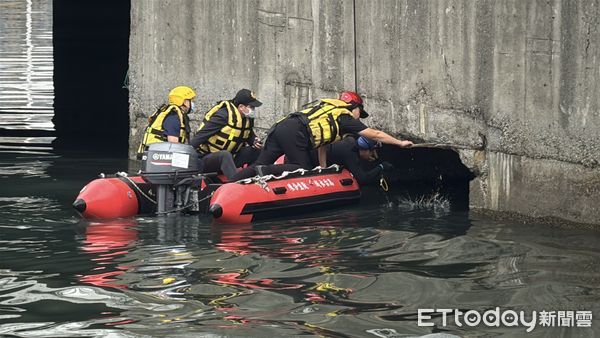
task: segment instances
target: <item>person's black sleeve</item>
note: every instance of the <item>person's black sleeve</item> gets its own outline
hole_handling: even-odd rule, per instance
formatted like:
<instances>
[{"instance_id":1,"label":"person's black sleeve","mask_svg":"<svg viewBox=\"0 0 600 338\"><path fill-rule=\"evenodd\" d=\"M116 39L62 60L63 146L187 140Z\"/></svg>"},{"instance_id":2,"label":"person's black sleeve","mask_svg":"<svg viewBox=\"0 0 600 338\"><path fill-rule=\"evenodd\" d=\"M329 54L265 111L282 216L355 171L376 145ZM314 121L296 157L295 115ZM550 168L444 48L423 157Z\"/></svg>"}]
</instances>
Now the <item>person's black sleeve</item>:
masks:
<instances>
[{"instance_id":1,"label":"person's black sleeve","mask_svg":"<svg viewBox=\"0 0 600 338\"><path fill-rule=\"evenodd\" d=\"M358 135L358 133L368 128L368 127L358 120L348 115L340 115L338 118L338 123L340 130L341 135L348 134Z\"/></svg>"},{"instance_id":2,"label":"person's black sleeve","mask_svg":"<svg viewBox=\"0 0 600 338\"><path fill-rule=\"evenodd\" d=\"M212 116L210 121L205 121L204 126L200 129L198 131L191 140L189 144L196 148L200 145L206 143L210 137L222 129L223 126L227 124L227 113L226 109L221 109Z\"/></svg>"},{"instance_id":3,"label":"person's black sleeve","mask_svg":"<svg viewBox=\"0 0 600 338\"><path fill-rule=\"evenodd\" d=\"M254 142L256 138L256 135L253 129L252 129L249 137L246 142L247 145L252 146L253 146Z\"/></svg>"},{"instance_id":4,"label":"person's black sleeve","mask_svg":"<svg viewBox=\"0 0 600 338\"><path fill-rule=\"evenodd\" d=\"M360 169L361 173L360 175L355 175L355 176L357 180L360 185L366 185L371 184L377 182L378 178L379 178L382 171L383 171L381 167L380 166L376 166L376 167L370 170L365 172L362 168Z\"/></svg>"}]
</instances>

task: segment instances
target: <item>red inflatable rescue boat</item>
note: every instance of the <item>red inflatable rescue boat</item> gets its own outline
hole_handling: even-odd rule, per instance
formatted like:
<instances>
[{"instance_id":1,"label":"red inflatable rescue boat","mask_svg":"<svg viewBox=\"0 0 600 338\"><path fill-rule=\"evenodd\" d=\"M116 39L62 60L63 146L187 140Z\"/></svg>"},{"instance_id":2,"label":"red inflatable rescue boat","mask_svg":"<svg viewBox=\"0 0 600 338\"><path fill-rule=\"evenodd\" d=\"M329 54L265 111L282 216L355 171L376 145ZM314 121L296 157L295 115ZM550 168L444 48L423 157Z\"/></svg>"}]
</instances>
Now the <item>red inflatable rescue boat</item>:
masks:
<instances>
[{"instance_id":1,"label":"red inflatable rescue boat","mask_svg":"<svg viewBox=\"0 0 600 338\"><path fill-rule=\"evenodd\" d=\"M199 174L196 158L196 152L191 146L164 142L150 145L148 152L143 157L141 176L128 176L124 173L119 173L114 177L96 179L86 185L80 192L72 206L86 219L107 219L124 218L140 215L161 215L173 213L204 214L208 213L220 223L243 223L274 216L286 216L294 212L311 210L322 207L357 201L360 197L359 186L350 172L334 165L328 168L308 170L300 169L290 172L284 172L279 175L263 175L232 183L223 184L217 175Z\"/></svg>"}]
</instances>

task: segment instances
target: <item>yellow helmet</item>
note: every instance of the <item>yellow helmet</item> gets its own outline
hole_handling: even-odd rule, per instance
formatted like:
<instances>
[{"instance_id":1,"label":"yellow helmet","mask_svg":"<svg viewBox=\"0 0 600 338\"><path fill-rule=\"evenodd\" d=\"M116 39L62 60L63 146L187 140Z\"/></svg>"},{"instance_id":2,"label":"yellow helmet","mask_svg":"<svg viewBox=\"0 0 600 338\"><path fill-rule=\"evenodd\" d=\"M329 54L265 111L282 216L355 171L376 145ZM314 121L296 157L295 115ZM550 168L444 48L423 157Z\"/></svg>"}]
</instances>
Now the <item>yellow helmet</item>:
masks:
<instances>
[{"instance_id":1,"label":"yellow helmet","mask_svg":"<svg viewBox=\"0 0 600 338\"><path fill-rule=\"evenodd\" d=\"M168 96L169 104L173 104L179 106L183 105L183 102L187 99L192 100L196 95L195 91L191 88L187 86L177 86L170 91Z\"/></svg>"}]
</instances>

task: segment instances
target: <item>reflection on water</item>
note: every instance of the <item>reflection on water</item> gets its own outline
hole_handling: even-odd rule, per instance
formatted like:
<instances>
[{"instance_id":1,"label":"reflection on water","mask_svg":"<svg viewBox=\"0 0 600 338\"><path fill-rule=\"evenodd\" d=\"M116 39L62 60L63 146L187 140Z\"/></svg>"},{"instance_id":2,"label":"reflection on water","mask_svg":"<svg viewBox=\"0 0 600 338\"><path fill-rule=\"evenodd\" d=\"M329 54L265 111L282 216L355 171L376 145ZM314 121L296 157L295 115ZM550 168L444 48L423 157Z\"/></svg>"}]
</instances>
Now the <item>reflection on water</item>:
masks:
<instances>
[{"instance_id":1,"label":"reflection on water","mask_svg":"<svg viewBox=\"0 0 600 338\"><path fill-rule=\"evenodd\" d=\"M69 207L78 190L98 172L114 172L127 166L121 160L25 156L19 159L0 161L0 227L0 335L45 336L174 336L220 335L225 336L353 336L376 337L420 336L441 330L455 335L523 335L524 327L459 327L452 321L442 329L440 317L434 319L438 327L417 327L417 311L421 308L452 308L482 311L496 306L518 310L600 310L600 256L598 231L496 221L476 214L451 212L448 208L417 206L394 196L369 198L360 205L289 220L276 220L244 225L220 226L203 217L140 218L100 222L81 221ZM595 328L548 328L538 326L533 333L549 336L571 335L594 336Z\"/></svg>"},{"instance_id":2,"label":"reflection on water","mask_svg":"<svg viewBox=\"0 0 600 338\"><path fill-rule=\"evenodd\" d=\"M92 222L83 226L82 242L81 249L85 253L90 254L92 258L90 260L97 265L90 273L78 276L80 281L83 283L101 287L119 288L122 289L127 286L118 282L115 278L128 270L129 266L119 264L118 259L127 254L131 247L135 245L137 239L138 239L135 220L114 220L103 222Z\"/></svg>"},{"instance_id":3,"label":"reflection on water","mask_svg":"<svg viewBox=\"0 0 600 338\"><path fill-rule=\"evenodd\" d=\"M48 155L52 148L50 144L56 138L52 137L22 137L17 136L9 137L0 137L0 153L13 153L37 155ZM1 117L4 121L4 116Z\"/></svg>"},{"instance_id":4,"label":"reflection on water","mask_svg":"<svg viewBox=\"0 0 600 338\"><path fill-rule=\"evenodd\" d=\"M25 150L20 146L25 143L36 147L26 150L28 152L43 152L50 149L49 144L53 138L44 135L53 130L52 122L54 93L53 86L52 10L52 0L3 0L0 5L0 118L3 122L0 126L0 152L20 152Z\"/></svg>"}]
</instances>

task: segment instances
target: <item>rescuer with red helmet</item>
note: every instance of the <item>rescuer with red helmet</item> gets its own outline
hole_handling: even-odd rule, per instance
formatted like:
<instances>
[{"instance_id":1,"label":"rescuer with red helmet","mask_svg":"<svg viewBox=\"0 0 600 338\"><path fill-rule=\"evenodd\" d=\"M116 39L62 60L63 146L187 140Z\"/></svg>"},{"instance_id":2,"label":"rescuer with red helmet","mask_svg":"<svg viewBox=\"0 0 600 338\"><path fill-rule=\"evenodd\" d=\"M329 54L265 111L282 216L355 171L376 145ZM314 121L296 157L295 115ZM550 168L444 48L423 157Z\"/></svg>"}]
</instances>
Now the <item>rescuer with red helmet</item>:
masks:
<instances>
[{"instance_id":1,"label":"rescuer with red helmet","mask_svg":"<svg viewBox=\"0 0 600 338\"><path fill-rule=\"evenodd\" d=\"M401 147L410 147L412 142L405 140L400 140L382 131L368 127L358 120L369 116L364 107L362 98L356 92L345 91L336 99L322 99L312 106L300 111L291 114L276 123L271 129L260 155L254 164L237 174L234 178L236 180L256 175L255 166L272 164L277 158L284 154L286 155L288 169L299 168L310 169L312 165L310 153L312 149L317 149L319 165L325 167L327 162L325 146L342 139L343 135L349 134L367 137L377 142L394 145Z\"/></svg>"}]
</instances>

